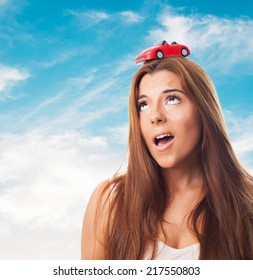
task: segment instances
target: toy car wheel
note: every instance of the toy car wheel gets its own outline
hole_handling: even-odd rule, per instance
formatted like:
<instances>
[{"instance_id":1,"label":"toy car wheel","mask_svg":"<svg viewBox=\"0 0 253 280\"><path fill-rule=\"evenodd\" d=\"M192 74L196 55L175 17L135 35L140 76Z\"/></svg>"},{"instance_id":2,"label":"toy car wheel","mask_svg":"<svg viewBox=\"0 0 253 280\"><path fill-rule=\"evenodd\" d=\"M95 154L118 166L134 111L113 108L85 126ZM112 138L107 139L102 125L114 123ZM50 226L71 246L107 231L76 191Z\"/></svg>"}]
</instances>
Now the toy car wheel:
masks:
<instances>
[{"instance_id":1,"label":"toy car wheel","mask_svg":"<svg viewBox=\"0 0 253 280\"><path fill-rule=\"evenodd\" d=\"M182 56L184 57L188 56L189 53L188 53L187 49L183 48L182 47L181 52Z\"/></svg>"},{"instance_id":2,"label":"toy car wheel","mask_svg":"<svg viewBox=\"0 0 253 280\"><path fill-rule=\"evenodd\" d=\"M158 59L162 59L164 56L163 52L159 50L159 51L156 52L156 55Z\"/></svg>"}]
</instances>

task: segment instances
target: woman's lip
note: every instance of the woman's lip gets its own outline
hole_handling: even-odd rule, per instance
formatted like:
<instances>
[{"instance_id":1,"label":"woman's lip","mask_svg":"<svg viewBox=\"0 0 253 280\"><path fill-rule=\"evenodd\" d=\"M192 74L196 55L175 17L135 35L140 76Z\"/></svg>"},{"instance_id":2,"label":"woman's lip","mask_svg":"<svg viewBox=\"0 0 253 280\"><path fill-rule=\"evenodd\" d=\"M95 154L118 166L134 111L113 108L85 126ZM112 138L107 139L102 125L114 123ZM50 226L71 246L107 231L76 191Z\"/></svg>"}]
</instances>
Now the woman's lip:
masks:
<instances>
[{"instance_id":1,"label":"woman's lip","mask_svg":"<svg viewBox=\"0 0 253 280\"><path fill-rule=\"evenodd\" d=\"M153 145L156 151L161 152L163 152L169 149L174 142L175 141L175 137L172 138L172 139L165 144L161 146L157 146L157 145L153 143Z\"/></svg>"},{"instance_id":2,"label":"woman's lip","mask_svg":"<svg viewBox=\"0 0 253 280\"><path fill-rule=\"evenodd\" d=\"M156 137L158 137L162 135L169 135L174 137L175 136L171 133L167 131L159 131L158 133L153 136L152 140L155 145L156 141Z\"/></svg>"}]
</instances>

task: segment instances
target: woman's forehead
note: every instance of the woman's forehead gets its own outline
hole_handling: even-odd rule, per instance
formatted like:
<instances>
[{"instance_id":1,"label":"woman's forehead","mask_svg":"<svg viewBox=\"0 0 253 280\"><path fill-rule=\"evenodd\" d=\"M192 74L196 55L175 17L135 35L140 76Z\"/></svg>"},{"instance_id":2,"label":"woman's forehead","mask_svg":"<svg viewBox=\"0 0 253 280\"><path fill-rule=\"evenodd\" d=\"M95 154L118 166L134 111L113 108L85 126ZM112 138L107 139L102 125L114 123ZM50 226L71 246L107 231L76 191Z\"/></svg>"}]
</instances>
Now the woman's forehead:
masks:
<instances>
[{"instance_id":1,"label":"woman's forehead","mask_svg":"<svg viewBox=\"0 0 253 280\"><path fill-rule=\"evenodd\" d=\"M154 90L159 91L163 91L166 89L164 88L169 89L176 88L182 90L182 84L180 79L174 72L165 70L159 70L161 71L153 72L154 73L144 75L141 80L139 84L138 91L138 95L141 95L146 93L151 92Z\"/></svg>"}]
</instances>

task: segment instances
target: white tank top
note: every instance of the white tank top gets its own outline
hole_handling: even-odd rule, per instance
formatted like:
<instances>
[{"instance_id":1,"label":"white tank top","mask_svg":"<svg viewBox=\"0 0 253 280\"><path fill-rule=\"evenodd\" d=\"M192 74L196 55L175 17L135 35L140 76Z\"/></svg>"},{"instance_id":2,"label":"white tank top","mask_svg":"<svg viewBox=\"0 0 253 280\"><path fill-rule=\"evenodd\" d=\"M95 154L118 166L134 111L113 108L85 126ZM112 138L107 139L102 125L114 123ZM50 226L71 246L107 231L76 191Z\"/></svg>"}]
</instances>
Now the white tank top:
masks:
<instances>
[{"instance_id":1,"label":"white tank top","mask_svg":"<svg viewBox=\"0 0 253 280\"><path fill-rule=\"evenodd\" d=\"M198 260L199 256L200 248L200 244L198 243L192 245L181 249L176 249L169 246L163 243L162 241L158 240L157 245L158 246L157 251L157 256L153 259L158 260ZM150 253L149 251L147 255L146 253L145 259L150 259L151 257Z\"/></svg>"},{"instance_id":2,"label":"white tank top","mask_svg":"<svg viewBox=\"0 0 253 280\"><path fill-rule=\"evenodd\" d=\"M155 259L156 260L197 260L199 257L199 253L200 247L199 243L194 244L190 246L180 249L176 249L169 246L163 243L162 241L158 240L157 245L158 246L157 255Z\"/></svg>"}]
</instances>

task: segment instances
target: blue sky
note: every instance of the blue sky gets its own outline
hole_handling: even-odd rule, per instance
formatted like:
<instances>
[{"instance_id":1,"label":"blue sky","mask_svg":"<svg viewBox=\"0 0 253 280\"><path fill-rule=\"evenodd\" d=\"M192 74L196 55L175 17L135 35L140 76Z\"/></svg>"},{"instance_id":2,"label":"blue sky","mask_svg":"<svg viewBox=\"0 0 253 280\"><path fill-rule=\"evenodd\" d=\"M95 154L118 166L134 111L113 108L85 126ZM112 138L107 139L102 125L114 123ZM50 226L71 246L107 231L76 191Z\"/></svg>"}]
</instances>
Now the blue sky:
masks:
<instances>
[{"instance_id":1,"label":"blue sky","mask_svg":"<svg viewBox=\"0 0 253 280\"><path fill-rule=\"evenodd\" d=\"M131 79L134 73L140 66L134 64L134 57L142 50L163 39L188 45L192 53L189 58L195 61L207 70L214 82L220 99L232 144L240 160L247 170L253 173L253 99L252 95L253 81L253 0L246 0L242 6L236 1L150 1L24 1L0 0L0 121L1 125L0 140L0 259L78 259L82 218L89 196L96 185L101 181L112 176L125 161L128 118L127 100Z\"/></svg>"}]
</instances>

